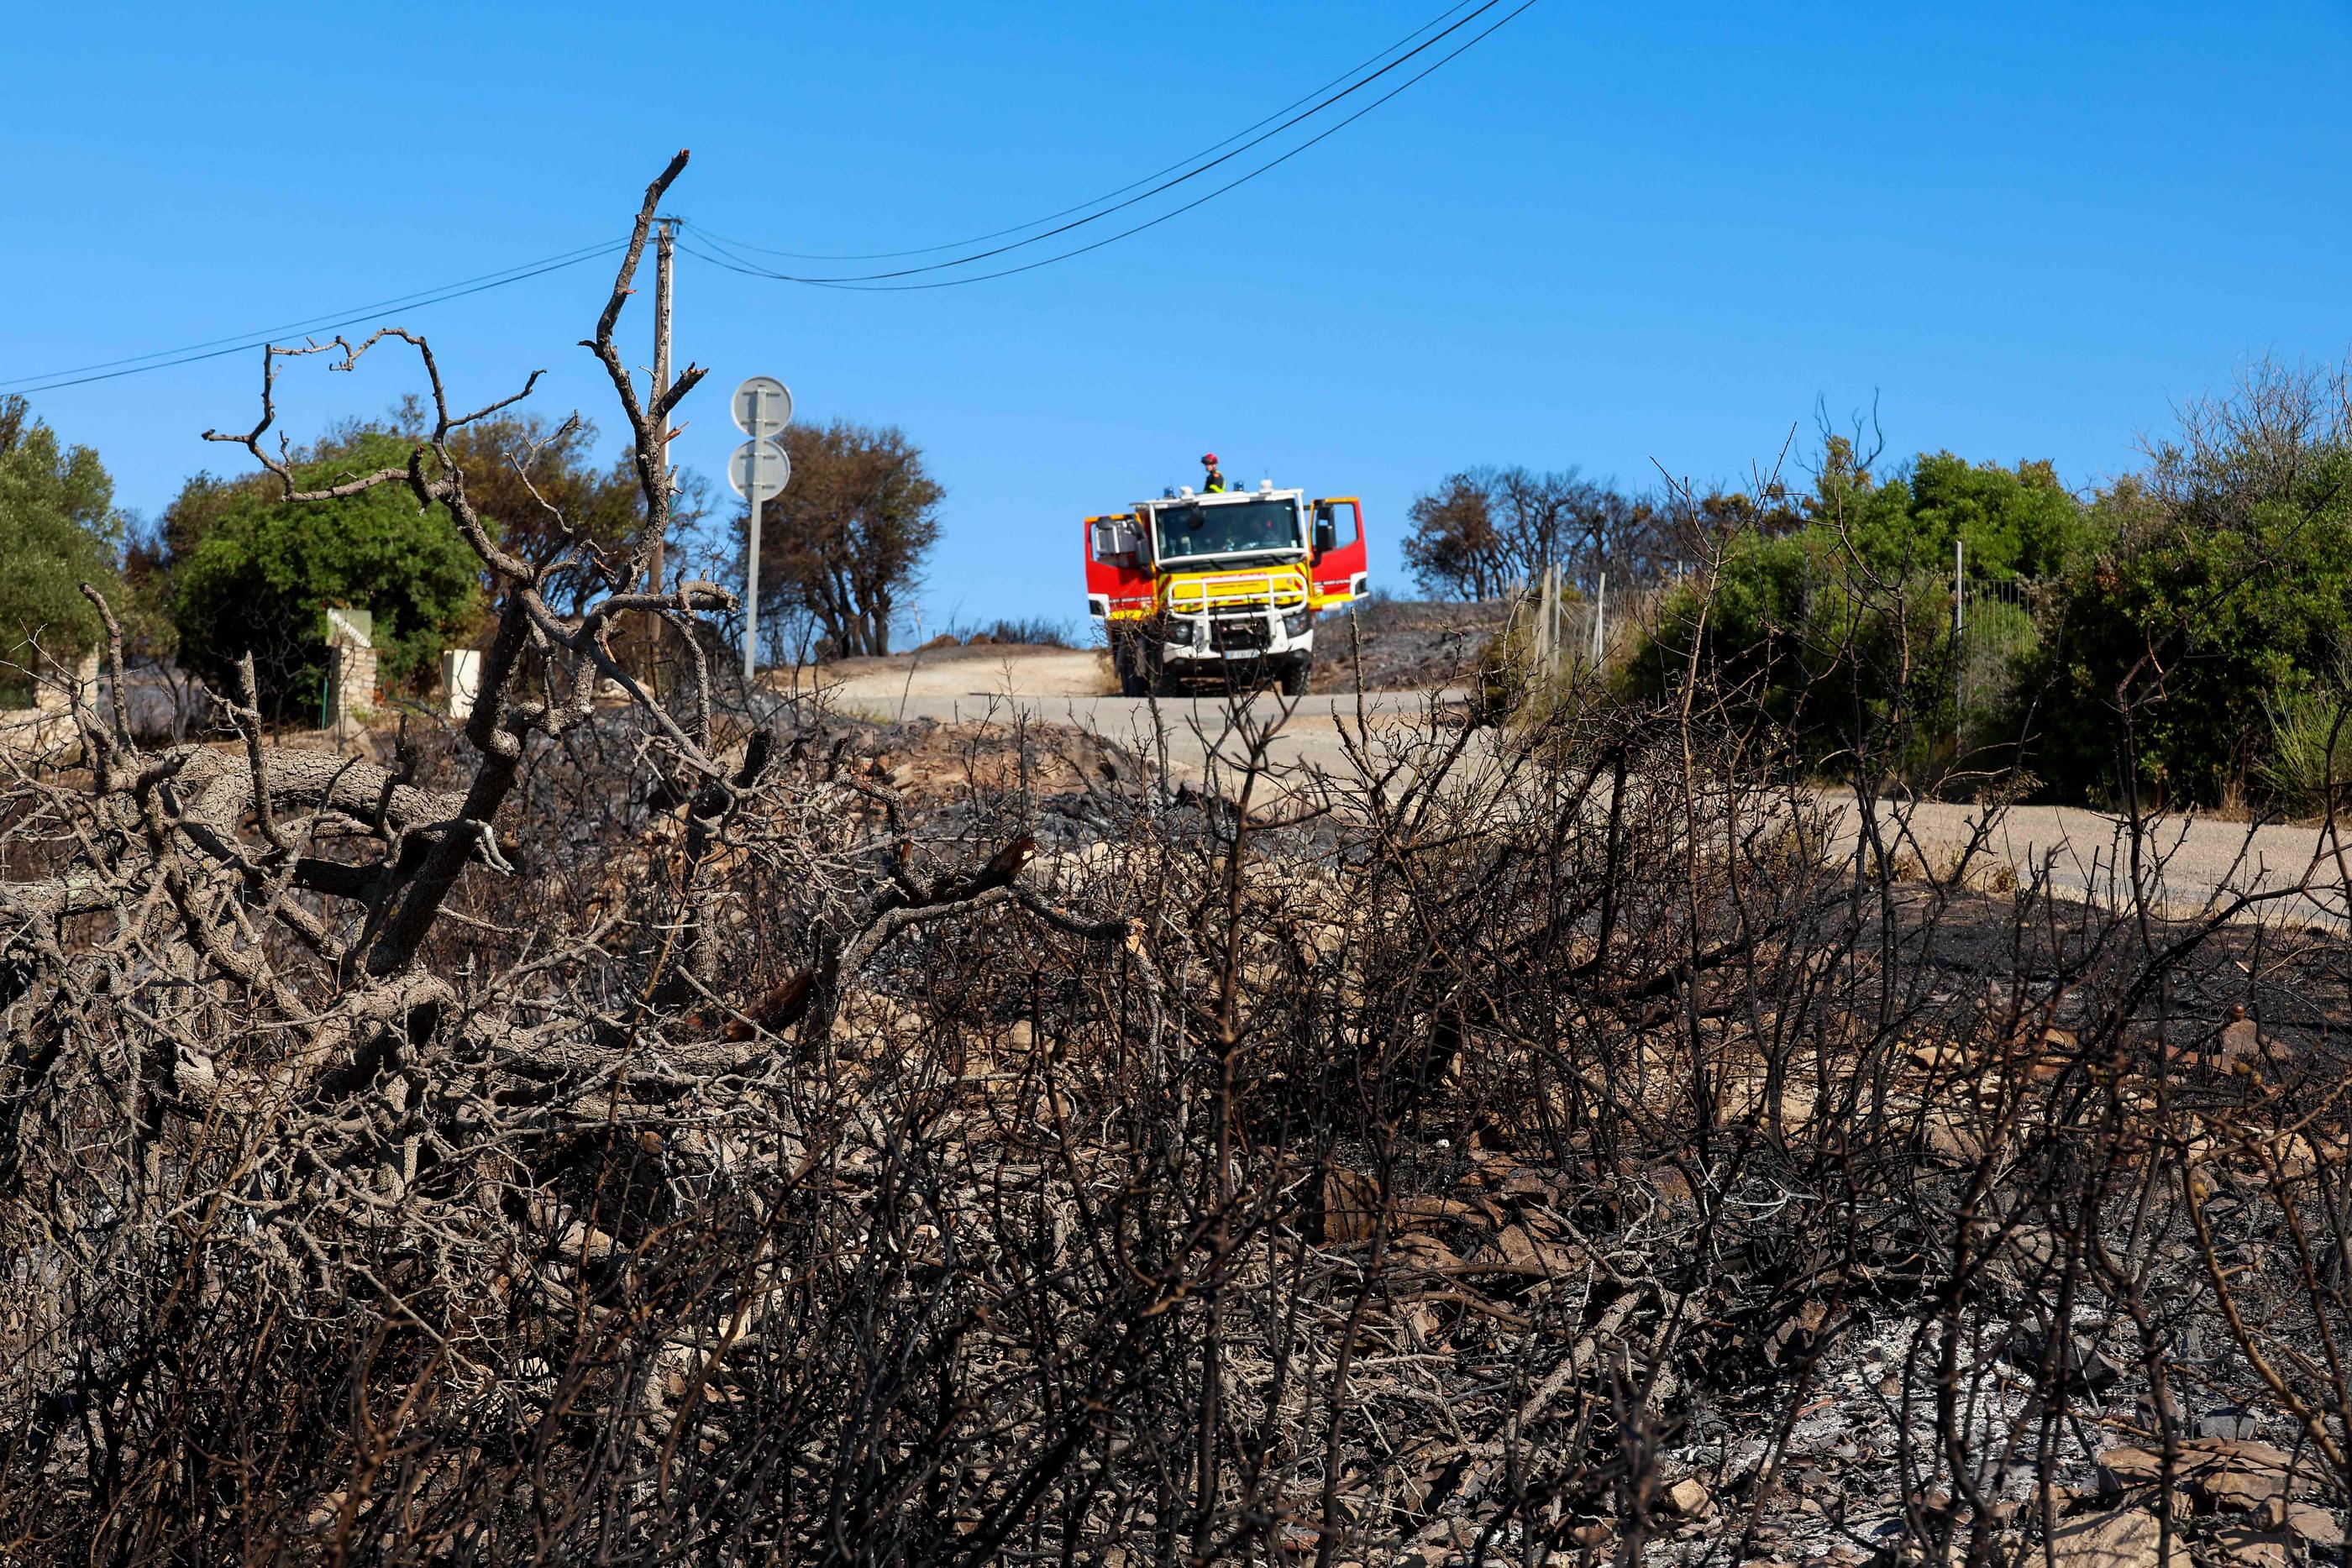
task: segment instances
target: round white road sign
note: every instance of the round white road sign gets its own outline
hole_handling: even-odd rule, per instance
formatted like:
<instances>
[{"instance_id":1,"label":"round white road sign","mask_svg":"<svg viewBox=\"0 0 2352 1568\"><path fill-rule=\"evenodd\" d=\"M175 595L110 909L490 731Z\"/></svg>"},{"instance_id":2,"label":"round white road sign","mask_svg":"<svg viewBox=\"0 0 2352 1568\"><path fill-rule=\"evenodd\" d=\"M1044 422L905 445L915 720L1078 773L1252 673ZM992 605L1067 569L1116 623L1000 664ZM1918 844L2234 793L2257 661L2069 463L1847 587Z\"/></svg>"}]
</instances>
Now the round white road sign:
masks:
<instances>
[{"instance_id":1,"label":"round white road sign","mask_svg":"<svg viewBox=\"0 0 2352 1568\"><path fill-rule=\"evenodd\" d=\"M762 438L747 442L739 446L730 460L729 479L737 493L751 499L765 500L782 492L790 479L791 467L789 458L783 448L774 441Z\"/></svg>"},{"instance_id":2,"label":"round white road sign","mask_svg":"<svg viewBox=\"0 0 2352 1568\"><path fill-rule=\"evenodd\" d=\"M733 417L740 429L755 439L776 436L791 421L793 406L791 390L773 377L755 376L743 381L734 391L731 404Z\"/></svg>"}]
</instances>

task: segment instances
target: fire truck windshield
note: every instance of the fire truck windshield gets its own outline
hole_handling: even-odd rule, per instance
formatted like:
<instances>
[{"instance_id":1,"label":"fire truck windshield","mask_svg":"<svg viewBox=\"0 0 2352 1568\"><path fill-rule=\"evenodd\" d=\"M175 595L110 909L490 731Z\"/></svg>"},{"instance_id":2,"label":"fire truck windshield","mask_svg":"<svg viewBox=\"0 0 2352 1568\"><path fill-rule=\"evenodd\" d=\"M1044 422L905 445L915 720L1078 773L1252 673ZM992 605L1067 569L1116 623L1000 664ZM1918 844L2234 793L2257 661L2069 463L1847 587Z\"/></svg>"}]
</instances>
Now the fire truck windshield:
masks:
<instances>
[{"instance_id":1,"label":"fire truck windshield","mask_svg":"<svg viewBox=\"0 0 2352 1568\"><path fill-rule=\"evenodd\" d=\"M1156 507L1159 558L1163 560L1303 549L1295 500L1286 497L1211 505L1191 504Z\"/></svg>"}]
</instances>

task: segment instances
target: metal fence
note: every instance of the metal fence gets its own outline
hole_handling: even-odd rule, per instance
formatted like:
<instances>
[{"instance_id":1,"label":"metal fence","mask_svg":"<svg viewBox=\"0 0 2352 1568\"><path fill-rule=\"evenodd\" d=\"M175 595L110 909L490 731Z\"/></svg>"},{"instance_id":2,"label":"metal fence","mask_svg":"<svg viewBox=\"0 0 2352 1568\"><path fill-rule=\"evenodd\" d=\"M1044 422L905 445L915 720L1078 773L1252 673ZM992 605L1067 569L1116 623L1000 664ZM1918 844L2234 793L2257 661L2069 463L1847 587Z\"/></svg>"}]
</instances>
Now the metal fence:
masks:
<instances>
[{"instance_id":1,"label":"metal fence","mask_svg":"<svg viewBox=\"0 0 2352 1568\"><path fill-rule=\"evenodd\" d=\"M1955 635L1958 652L1956 674L1958 703L1963 709L1996 706L2013 684L2018 661L2039 645L2037 612L2042 586L2033 580L2013 579L2003 581L1963 581L1956 599Z\"/></svg>"},{"instance_id":2,"label":"metal fence","mask_svg":"<svg viewBox=\"0 0 2352 1568\"><path fill-rule=\"evenodd\" d=\"M1588 586L1570 582L1558 566L1545 570L1532 584L1517 584L1511 589L1513 629L1526 628L1528 666L1534 673L1560 673L1612 664L1624 653L1649 605L1699 569L1696 562L1675 561L1655 576L1632 582L1601 571Z\"/></svg>"}]
</instances>

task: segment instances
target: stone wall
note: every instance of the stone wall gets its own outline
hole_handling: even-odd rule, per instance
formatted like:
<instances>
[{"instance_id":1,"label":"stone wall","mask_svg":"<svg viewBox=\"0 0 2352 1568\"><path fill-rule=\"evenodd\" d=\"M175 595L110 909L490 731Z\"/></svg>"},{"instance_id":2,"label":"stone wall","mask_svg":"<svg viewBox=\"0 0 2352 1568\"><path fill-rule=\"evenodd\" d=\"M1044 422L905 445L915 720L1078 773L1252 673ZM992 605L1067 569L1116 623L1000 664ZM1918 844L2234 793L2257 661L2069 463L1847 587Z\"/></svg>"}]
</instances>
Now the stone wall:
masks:
<instances>
[{"instance_id":1,"label":"stone wall","mask_svg":"<svg viewBox=\"0 0 2352 1568\"><path fill-rule=\"evenodd\" d=\"M327 727L341 735L359 727L380 706L377 689L377 653L371 647L335 645L330 651L332 660Z\"/></svg>"}]
</instances>

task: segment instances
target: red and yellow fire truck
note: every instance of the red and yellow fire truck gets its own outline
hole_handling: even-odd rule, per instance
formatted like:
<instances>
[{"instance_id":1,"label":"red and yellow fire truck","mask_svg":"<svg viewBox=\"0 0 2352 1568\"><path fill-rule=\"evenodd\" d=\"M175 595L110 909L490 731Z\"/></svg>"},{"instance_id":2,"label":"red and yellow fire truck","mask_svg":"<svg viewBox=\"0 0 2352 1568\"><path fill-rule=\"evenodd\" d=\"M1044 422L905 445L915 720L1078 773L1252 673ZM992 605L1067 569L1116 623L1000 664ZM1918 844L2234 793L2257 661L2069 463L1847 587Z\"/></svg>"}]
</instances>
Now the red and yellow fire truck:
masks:
<instances>
[{"instance_id":1,"label":"red and yellow fire truck","mask_svg":"<svg viewBox=\"0 0 2352 1568\"><path fill-rule=\"evenodd\" d=\"M1305 693L1312 669L1316 615L1362 596L1367 583L1367 554L1358 498L1307 498L1304 489L1276 490L1268 480L1255 489L1194 494L1190 487L1134 505L1129 511L1086 518L1086 571L1089 613L1107 622L1112 660L1125 695L1137 697L1187 678L1221 677L1230 688L1269 677L1288 695Z\"/></svg>"}]
</instances>

